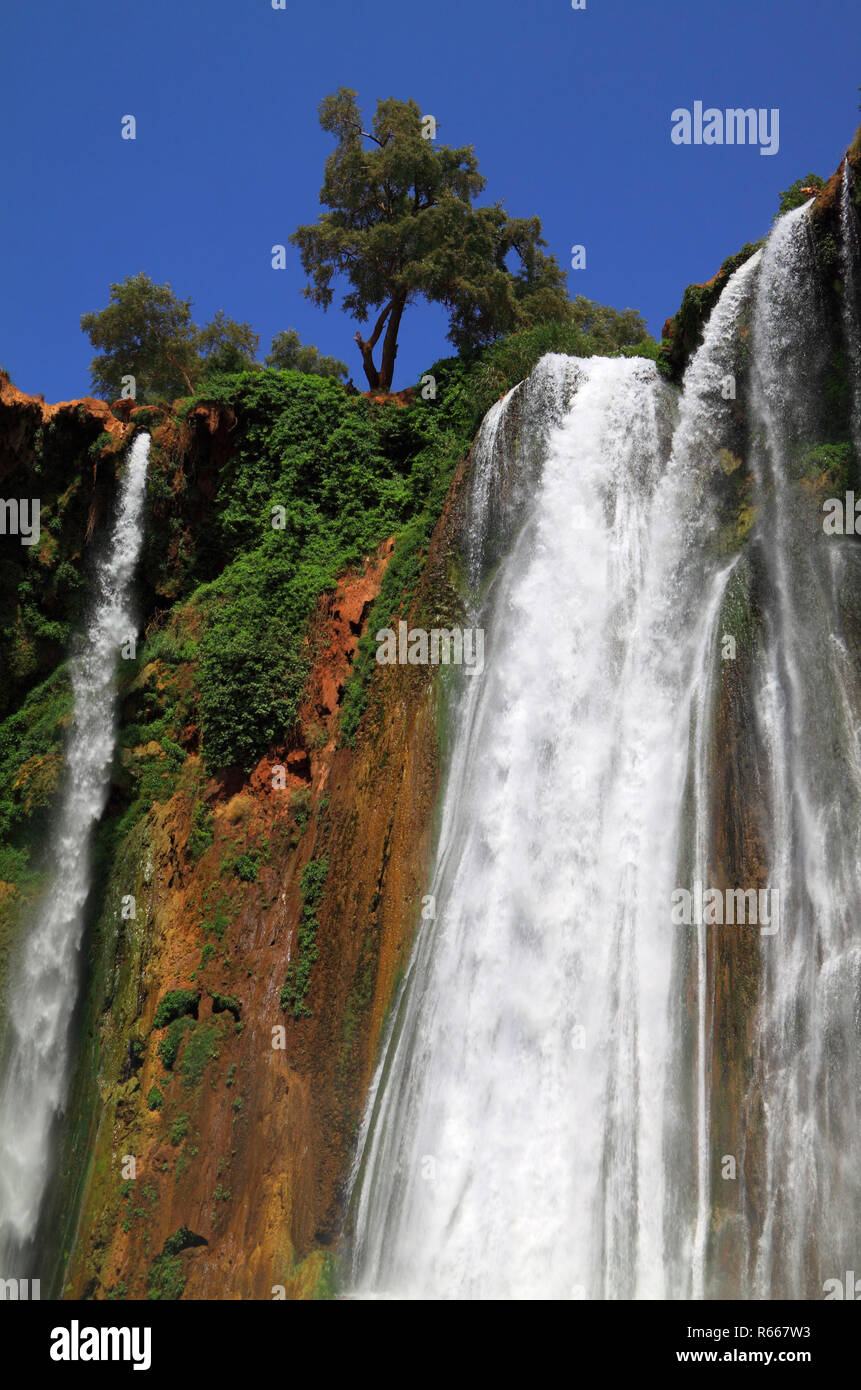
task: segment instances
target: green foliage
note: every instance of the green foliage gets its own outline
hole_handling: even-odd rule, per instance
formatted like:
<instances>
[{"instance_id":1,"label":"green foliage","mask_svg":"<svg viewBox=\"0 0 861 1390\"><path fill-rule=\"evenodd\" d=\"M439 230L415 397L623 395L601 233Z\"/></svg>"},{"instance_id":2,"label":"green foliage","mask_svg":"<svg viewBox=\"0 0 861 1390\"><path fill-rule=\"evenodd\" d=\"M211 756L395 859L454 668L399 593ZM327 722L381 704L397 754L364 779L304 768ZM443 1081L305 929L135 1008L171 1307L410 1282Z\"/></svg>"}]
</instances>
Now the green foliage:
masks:
<instances>
[{"instance_id":1,"label":"green foliage","mask_svg":"<svg viewBox=\"0 0 861 1390\"><path fill-rule=\"evenodd\" d=\"M0 880L14 882L27 867L29 852L24 846L39 827L43 826L57 795L64 766L63 745L72 710L72 696L67 667L63 664L44 682L29 692L19 709L0 724L0 837L4 842L5 856L0 862Z\"/></svg>"},{"instance_id":2,"label":"green foliage","mask_svg":"<svg viewBox=\"0 0 861 1390\"><path fill-rule=\"evenodd\" d=\"M165 1069L169 1071L173 1071L186 1032L194 1027L194 1023L192 1019L184 1015L170 1023L166 1034L159 1044L157 1051Z\"/></svg>"},{"instance_id":3,"label":"green foliage","mask_svg":"<svg viewBox=\"0 0 861 1390\"><path fill-rule=\"evenodd\" d=\"M260 342L259 334L255 333L248 322L237 323L218 309L212 321L201 329L197 335L196 346L203 363L203 380L218 373L233 373L253 369Z\"/></svg>"},{"instance_id":4,"label":"green foliage","mask_svg":"<svg viewBox=\"0 0 861 1390\"><path fill-rule=\"evenodd\" d=\"M321 355L316 347L309 344L303 345L297 332L292 328L276 334L273 338L270 351L264 360L265 366L279 371L294 370L304 373L328 377L347 378L348 368L346 364L333 357Z\"/></svg>"},{"instance_id":5,"label":"green foliage","mask_svg":"<svg viewBox=\"0 0 861 1390\"><path fill-rule=\"evenodd\" d=\"M223 939L225 932L230 923L229 909L230 905L228 898L222 898L216 908L211 919L202 919L201 924L203 932L212 932L220 943ZM206 944L203 949L207 950Z\"/></svg>"},{"instance_id":6,"label":"green foliage","mask_svg":"<svg viewBox=\"0 0 861 1390\"><path fill-rule=\"evenodd\" d=\"M248 323L237 323L219 310L211 322L198 329L191 317L192 300L177 298L169 283L157 285L143 271L111 286L109 303L103 310L82 315L81 326L95 348L101 349L89 366L93 389L110 401L121 395L123 376L134 375L137 401L170 400L184 393L192 395L196 387L221 373L252 369L260 339Z\"/></svg>"},{"instance_id":7,"label":"green foliage","mask_svg":"<svg viewBox=\"0 0 861 1390\"><path fill-rule=\"evenodd\" d=\"M199 360L195 346L196 330L191 317L191 300L179 300L168 284L157 286L144 272L110 286L110 302L104 310L82 314L81 326L95 348L103 350L92 360L90 370L93 389L110 400L120 395L123 375L134 375L138 399L169 399L185 390L193 392L193 378L200 375Z\"/></svg>"},{"instance_id":8,"label":"green foliage","mask_svg":"<svg viewBox=\"0 0 861 1390\"><path fill-rule=\"evenodd\" d=\"M310 789L305 786L291 793L290 806L298 834L301 836L306 828L310 819L311 809L311 796Z\"/></svg>"},{"instance_id":9,"label":"green foliage","mask_svg":"<svg viewBox=\"0 0 861 1390\"><path fill-rule=\"evenodd\" d=\"M809 174L804 178L798 179L786 190L781 193L778 211L773 220L794 209L803 206L814 194L809 191L811 189L818 190L824 187L824 180L816 174Z\"/></svg>"},{"instance_id":10,"label":"green foliage","mask_svg":"<svg viewBox=\"0 0 861 1390\"><path fill-rule=\"evenodd\" d=\"M644 320L635 310L616 311L578 296L573 303L571 320L567 322L548 322L505 338L486 351L471 375L469 385L476 415L479 420L499 396L525 377L546 353L561 353L576 356L610 355L626 351L653 357L658 347L648 334Z\"/></svg>"},{"instance_id":11,"label":"green foliage","mask_svg":"<svg viewBox=\"0 0 861 1390\"><path fill-rule=\"evenodd\" d=\"M147 1099L147 1103L149 1111L158 1111L162 1109L164 1105L164 1096L160 1089L154 1085L149 1092Z\"/></svg>"},{"instance_id":12,"label":"green foliage","mask_svg":"<svg viewBox=\"0 0 861 1390\"><path fill-rule=\"evenodd\" d=\"M173 1147L179 1147L186 1135L189 1127L189 1115L184 1113L176 1117L171 1127L169 1137L170 1142Z\"/></svg>"},{"instance_id":13,"label":"green foliage","mask_svg":"<svg viewBox=\"0 0 861 1390\"><path fill-rule=\"evenodd\" d=\"M167 993L161 1000L157 1008L153 1023L153 1029L159 1029L165 1027L173 1021L185 1015L190 1015L197 1019L200 1000L200 993L192 990L179 989Z\"/></svg>"},{"instance_id":14,"label":"green foliage","mask_svg":"<svg viewBox=\"0 0 861 1390\"><path fill-rule=\"evenodd\" d=\"M304 868L300 882L301 911L296 950L287 972L284 985L280 993L280 1003L283 1010L292 1009L294 1018L312 1015L305 1001L309 989L311 970L320 953L316 940L319 925L317 909L322 898L329 867L328 855L319 859L309 861Z\"/></svg>"},{"instance_id":15,"label":"green foliage","mask_svg":"<svg viewBox=\"0 0 861 1390\"><path fill-rule=\"evenodd\" d=\"M245 853L236 857L233 866L235 874L242 882L256 882L260 860L260 854Z\"/></svg>"},{"instance_id":16,"label":"green foliage","mask_svg":"<svg viewBox=\"0 0 861 1390\"><path fill-rule=\"evenodd\" d=\"M218 1022L201 1023L192 1029L182 1055L180 1067L184 1085L189 1088L195 1087L199 1084L210 1061L217 1060L220 1054L219 1045L221 1037L221 1029Z\"/></svg>"},{"instance_id":17,"label":"green foliage","mask_svg":"<svg viewBox=\"0 0 861 1390\"><path fill-rule=\"evenodd\" d=\"M196 802L194 809L192 823L192 828L188 841L189 852L193 862L197 862L213 843L214 833L214 816L204 802Z\"/></svg>"},{"instance_id":18,"label":"green foliage","mask_svg":"<svg viewBox=\"0 0 861 1390\"><path fill-rule=\"evenodd\" d=\"M193 1234L187 1226L182 1226L172 1235L166 1239L161 1253L153 1262L147 1275L148 1299L155 1301L175 1301L181 1298L186 1282L180 1253L189 1247L205 1243L202 1238Z\"/></svg>"},{"instance_id":19,"label":"green foliage","mask_svg":"<svg viewBox=\"0 0 861 1390\"><path fill-rule=\"evenodd\" d=\"M218 993L211 993L213 1013L229 1012L238 1023L240 1017L241 1009L241 1005L238 999L233 996L228 996Z\"/></svg>"},{"instance_id":20,"label":"green foliage","mask_svg":"<svg viewBox=\"0 0 861 1390\"><path fill-rule=\"evenodd\" d=\"M449 338L459 350L473 350L504 332L548 318L565 318L570 313L563 270L544 248L539 218L510 218L500 203L474 208L473 200L485 186L472 146L454 148L423 137L421 108L413 101L379 100L370 132L365 133L354 90L342 88L322 101L319 111L320 126L336 138L336 147L327 160L320 202L326 209L315 224L300 226L292 237L309 280L305 295L326 309L333 299L332 279L343 275L351 285L342 307L362 324L372 310L377 319L367 341L355 334L370 388L387 390L391 388L401 316L408 304L420 297L443 304L449 314ZM373 363L373 351L384 331L380 370ZM512 257L518 270L508 269Z\"/></svg>"},{"instance_id":21,"label":"green foliage","mask_svg":"<svg viewBox=\"0 0 861 1390\"><path fill-rule=\"evenodd\" d=\"M837 494L844 493L850 486L852 475L854 452L852 443L849 440L819 445L806 450L793 466L792 473L794 477L812 480L823 480Z\"/></svg>"},{"instance_id":22,"label":"green foliage","mask_svg":"<svg viewBox=\"0 0 861 1390\"><path fill-rule=\"evenodd\" d=\"M722 263L716 275L706 283L689 285L685 290L680 307L667 326L668 336L662 341L658 363L662 370L677 383L681 382L688 360L701 342L705 325L730 276L759 250L764 243L746 243L740 251L729 257Z\"/></svg>"}]
</instances>

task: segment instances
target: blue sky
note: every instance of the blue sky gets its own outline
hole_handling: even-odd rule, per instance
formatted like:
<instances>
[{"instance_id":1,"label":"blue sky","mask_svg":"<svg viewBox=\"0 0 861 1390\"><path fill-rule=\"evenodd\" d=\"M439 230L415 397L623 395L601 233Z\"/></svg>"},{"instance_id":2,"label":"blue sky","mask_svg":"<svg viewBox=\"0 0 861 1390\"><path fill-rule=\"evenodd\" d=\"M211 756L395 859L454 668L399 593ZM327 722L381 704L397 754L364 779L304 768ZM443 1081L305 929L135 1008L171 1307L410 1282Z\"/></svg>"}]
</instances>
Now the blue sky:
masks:
<instances>
[{"instance_id":1,"label":"blue sky","mask_svg":"<svg viewBox=\"0 0 861 1390\"><path fill-rule=\"evenodd\" d=\"M858 0L656 0L586 0L586 10L573 11L570 0L428 0L418 3L287 0L286 11L274 11L270 0L139 0L134 6L86 0L7 0L0 18L0 108L3 136L3 198L0 207L0 360L22 389L62 400L86 393L91 346L79 329L80 313L106 305L110 283L142 270L194 300L194 317L202 323L219 308L259 330L264 352L274 332L287 327L349 363L357 384L364 385L351 323L336 304L325 314L300 297L304 280L297 252L288 247L288 269L272 270L269 249L317 214L323 164L332 142L317 126L318 101L341 85L354 88L367 115L380 97L412 98L439 122L439 141L474 146L488 182L483 201L502 199L512 215L540 215L549 246L567 266L573 243L586 246L586 270L569 271L570 290L602 302L641 309L656 337L689 282L709 279L725 256L767 231L781 189L808 172L832 173L859 120L861 6ZM671 112L700 100L707 106L780 109L780 149L773 157L746 146L676 146L670 141ZM442 310L417 305L404 318L395 387L407 384L447 348ZM137 140L121 140L121 117L136 117Z\"/></svg>"}]
</instances>

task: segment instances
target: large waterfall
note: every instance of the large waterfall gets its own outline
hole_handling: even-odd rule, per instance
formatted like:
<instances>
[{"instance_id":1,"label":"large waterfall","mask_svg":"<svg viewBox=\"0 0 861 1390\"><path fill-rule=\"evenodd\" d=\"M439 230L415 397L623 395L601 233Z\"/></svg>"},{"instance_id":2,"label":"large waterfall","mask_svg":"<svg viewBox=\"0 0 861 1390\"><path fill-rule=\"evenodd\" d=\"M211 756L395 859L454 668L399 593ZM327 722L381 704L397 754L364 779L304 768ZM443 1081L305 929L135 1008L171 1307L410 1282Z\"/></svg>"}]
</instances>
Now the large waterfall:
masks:
<instances>
[{"instance_id":1,"label":"large waterfall","mask_svg":"<svg viewBox=\"0 0 861 1390\"><path fill-rule=\"evenodd\" d=\"M827 335L807 207L787 215L724 287L678 397L647 360L547 358L487 416L474 452L465 546L488 658L483 676L462 683L430 892L436 912L421 925L367 1107L354 1172L346 1287L355 1297L568 1298L822 1297L822 1280L858 1266L861 1207L861 940L855 911L861 894L861 748L857 655L844 632L843 596L861 583L854 544L824 535L820 497L805 485L801 446L820 442ZM670 906L677 889L706 885L780 893L772 925L674 924ZM753 1052L738 1059L739 1092L728 1094L727 1038L738 1038L742 963L753 981ZM720 699L723 724L741 707L737 782L715 770L737 754L717 737ZM726 847L736 798L760 808L744 844ZM731 479L748 477L744 526L727 509ZM858 361L857 302L845 314L849 359ZM743 623L747 614L749 663L730 674ZM745 861L750 881L728 876ZM845 236L858 234L849 208Z\"/></svg>"},{"instance_id":2,"label":"large waterfall","mask_svg":"<svg viewBox=\"0 0 861 1390\"><path fill-rule=\"evenodd\" d=\"M117 512L112 532L95 574L95 592L86 631L71 663L74 715L66 755L66 781L48 850L50 871L49 881L10 985L11 1004L2 1054L3 1074L0 1083L0 1275L19 1276L21 1251L33 1237L50 1168L55 1123L65 1101L68 1073L69 1030L79 983L79 957L86 901L90 890L90 837L105 807L116 736L115 694L117 663L122 646L137 632L132 606L132 584L142 544L142 521L150 441L143 433L132 442L119 489Z\"/></svg>"}]
</instances>

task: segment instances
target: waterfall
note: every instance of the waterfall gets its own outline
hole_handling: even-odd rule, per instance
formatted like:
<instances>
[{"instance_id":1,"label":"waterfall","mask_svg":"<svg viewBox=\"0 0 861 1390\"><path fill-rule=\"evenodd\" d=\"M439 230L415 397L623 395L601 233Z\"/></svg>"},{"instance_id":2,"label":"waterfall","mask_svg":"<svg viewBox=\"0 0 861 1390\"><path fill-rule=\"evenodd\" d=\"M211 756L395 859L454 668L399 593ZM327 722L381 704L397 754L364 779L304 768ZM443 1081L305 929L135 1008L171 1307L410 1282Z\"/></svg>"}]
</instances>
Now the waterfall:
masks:
<instances>
[{"instance_id":1,"label":"waterfall","mask_svg":"<svg viewBox=\"0 0 861 1390\"><path fill-rule=\"evenodd\" d=\"M763 943L763 982L753 1083L765 1113L764 1220L756 1251L755 1288L761 1297L821 1297L824 1281L856 1266L861 1215L861 1060L858 1037L861 1002L861 955L856 914L861 888L861 753L857 671L844 628L842 601L860 581L853 542L824 535L820 505L799 485L805 449L817 442L825 407L820 389L826 326L807 206L787 215L774 231L765 254L755 308L753 342L753 411L757 427L752 458L762 522L763 555L771 599L757 698L757 714L769 752L771 785L770 878L781 891L783 932Z\"/></svg>"},{"instance_id":2,"label":"waterfall","mask_svg":"<svg viewBox=\"0 0 861 1390\"><path fill-rule=\"evenodd\" d=\"M861 943L854 914L861 894L861 712L858 699L861 560L853 539L824 534L822 491L835 486L820 447L841 435L824 385L842 359L832 325L835 297L807 205L778 220L766 245L729 278L677 400L647 361L549 358L487 415L474 451L466 546L475 600L472 621L486 627L486 671L460 694L431 887L436 918L422 922L367 1105L352 1178L346 1286L352 1296L632 1298L822 1298L826 1281L857 1267L861 1206ZM779 897L779 928L744 939L745 926L672 926L668 905L675 887L727 883L739 867ZM856 451L859 416L858 234L845 164L842 207L843 312ZM721 640L746 621L744 660L728 675ZM742 753L719 746L728 719ZM754 965L740 1006L740 962ZM727 1062L743 1079L729 1092Z\"/></svg>"},{"instance_id":3,"label":"waterfall","mask_svg":"<svg viewBox=\"0 0 861 1390\"><path fill-rule=\"evenodd\" d=\"M665 1298L700 1282L708 1196L705 1002L699 1036L698 1155L685 1193L674 1192L665 1157L668 1126L690 1127L675 1100L679 1072L670 1015L676 957L693 948L670 925L669 905L682 859L704 860L707 796L703 781L720 615L734 565L705 544L716 526L715 461L733 404L719 390L738 353L737 320L756 276L758 256L738 270L726 289L689 373L680 407L649 361L549 357L487 417L475 448L468 548L473 563L498 549L500 533L514 538L474 619L487 629L485 677L467 685L460 704L431 891L437 916L422 925L366 1112L354 1177L351 1289L357 1296ZM677 1260L669 1249L665 1208L678 1205L684 1232ZM692 745L698 749L694 824L685 813ZM510 480L518 469L529 479L519 493ZM536 403L546 412L536 431Z\"/></svg>"},{"instance_id":4,"label":"waterfall","mask_svg":"<svg viewBox=\"0 0 861 1390\"><path fill-rule=\"evenodd\" d=\"M4 1277L20 1274L14 1264L35 1234L44 1188L49 1179L54 1126L64 1106L69 1073L68 1054L69 1032L78 986L78 959L91 878L89 853L92 833L105 808L116 735L116 666L121 647L137 631L132 608L132 584L142 544L142 516L150 441L144 433L133 440L120 484L116 517L108 545L95 573L95 593L83 641L70 663L75 710L66 755L65 785L49 844L50 881L10 984L10 1006L3 1052L4 1073L0 1085L0 1272Z\"/></svg>"},{"instance_id":5,"label":"waterfall","mask_svg":"<svg viewBox=\"0 0 861 1390\"><path fill-rule=\"evenodd\" d=\"M849 159L844 157L841 184L841 265L843 285L843 316L852 394L852 434L857 459L861 459L861 310L859 306L858 268L861 263L861 242L858 230L858 219L852 203L852 172Z\"/></svg>"}]
</instances>

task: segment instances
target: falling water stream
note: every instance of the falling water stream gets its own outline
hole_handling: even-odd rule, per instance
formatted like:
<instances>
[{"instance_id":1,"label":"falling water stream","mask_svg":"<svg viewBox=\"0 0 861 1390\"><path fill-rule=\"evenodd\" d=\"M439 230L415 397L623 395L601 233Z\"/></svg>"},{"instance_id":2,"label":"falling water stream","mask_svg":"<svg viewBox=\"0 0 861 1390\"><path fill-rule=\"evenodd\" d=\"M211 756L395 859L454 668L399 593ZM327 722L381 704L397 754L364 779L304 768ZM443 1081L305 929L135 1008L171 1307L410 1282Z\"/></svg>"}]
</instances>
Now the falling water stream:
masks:
<instances>
[{"instance_id":1,"label":"falling water stream","mask_svg":"<svg viewBox=\"0 0 861 1390\"><path fill-rule=\"evenodd\" d=\"M861 892L861 728L857 695L858 679L844 628L843 600L859 583L858 553L853 542L824 536L821 511L812 510L803 488L792 485L804 463L800 447L829 408L821 389L827 326L806 207L784 217L773 233L764 257L753 328L753 407L759 428L752 454L759 506L770 542L764 549L771 598L756 710L770 754L771 790L770 879L781 886L787 930L766 948L754 1079L765 1108L765 1219L756 1252L755 1289L763 1297L801 1297L857 1263L861 1212L861 1053L861 942L856 914Z\"/></svg>"},{"instance_id":2,"label":"falling water stream","mask_svg":"<svg viewBox=\"0 0 861 1390\"><path fill-rule=\"evenodd\" d=\"M143 538L143 511L150 441L143 433L133 440L119 488L116 518L108 544L96 570L89 620L80 647L70 663L75 710L67 749L65 785L49 844L49 880L10 985L11 1002L3 1051L3 1073L0 1082L0 1276L20 1276L20 1253L34 1236L51 1163L54 1128L65 1101L69 1070L69 1031L79 984L78 962L86 903L91 883L90 846L92 833L105 807L116 737L116 670L121 646L137 631L132 606L132 586Z\"/></svg>"},{"instance_id":3,"label":"falling water stream","mask_svg":"<svg viewBox=\"0 0 861 1390\"><path fill-rule=\"evenodd\" d=\"M711 1288L715 992L705 927L672 927L668 904L677 885L707 880L714 841L713 728L727 600L739 563L739 546L723 545L719 458L736 467L740 389L746 391L748 465L758 514L752 543L769 606L749 705L768 768L768 880L782 895L781 933L759 938L758 1046L748 1074L764 1109L763 1206L748 1205L748 1268L738 1270L738 1296L815 1296L823 1278L857 1262L861 1163L858 1026L861 956L853 915L861 887L861 728L839 602L855 552L826 545L820 514L798 483L798 441L813 438L825 340L807 208L781 219L766 246L730 277L688 368L680 399L647 360L550 357L487 415L474 451L465 543L475 599L471 621L486 628L485 675L462 683L431 888L436 915L421 924L367 1106L353 1175L347 1288L353 1297L704 1298ZM684 1034L685 993L692 1000L693 1024Z\"/></svg>"},{"instance_id":4,"label":"falling water stream","mask_svg":"<svg viewBox=\"0 0 861 1390\"><path fill-rule=\"evenodd\" d=\"M856 455L861 459L861 310L859 306L859 277L861 273L861 240L859 236L858 223L852 202L852 175L849 160L845 157L841 181L841 266L843 282L843 318L847 356L849 361L852 398L852 432Z\"/></svg>"}]
</instances>

